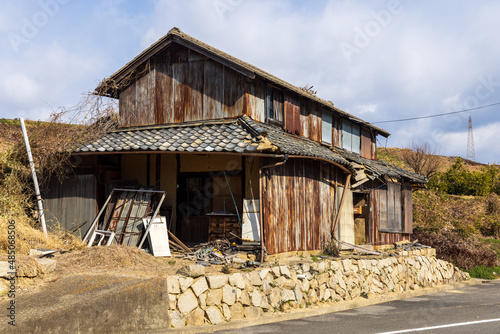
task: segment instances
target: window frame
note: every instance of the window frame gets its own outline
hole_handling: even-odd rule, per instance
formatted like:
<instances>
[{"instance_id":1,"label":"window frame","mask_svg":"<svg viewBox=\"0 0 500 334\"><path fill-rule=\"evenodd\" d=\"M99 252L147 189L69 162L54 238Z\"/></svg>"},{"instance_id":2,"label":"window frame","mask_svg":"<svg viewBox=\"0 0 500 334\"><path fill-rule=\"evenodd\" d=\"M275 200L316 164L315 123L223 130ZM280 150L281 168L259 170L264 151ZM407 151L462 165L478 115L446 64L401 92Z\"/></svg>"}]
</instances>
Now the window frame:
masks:
<instances>
[{"instance_id":1,"label":"window frame","mask_svg":"<svg viewBox=\"0 0 500 334\"><path fill-rule=\"evenodd\" d=\"M361 126L351 121L346 119L342 119L341 126L342 142L341 147L352 152L357 154L361 154ZM356 143L356 150L352 150ZM355 133L354 128L358 131Z\"/></svg>"},{"instance_id":2,"label":"window frame","mask_svg":"<svg viewBox=\"0 0 500 334\"><path fill-rule=\"evenodd\" d=\"M266 105L266 118L267 122L280 125L284 125L284 94L282 90L276 87L271 85L267 85L266 92L266 97L265 101ZM276 104L277 102L281 104L278 110ZM281 114L277 115L278 111ZM280 116L282 117L276 117Z\"/></svg>"}]
</instances>

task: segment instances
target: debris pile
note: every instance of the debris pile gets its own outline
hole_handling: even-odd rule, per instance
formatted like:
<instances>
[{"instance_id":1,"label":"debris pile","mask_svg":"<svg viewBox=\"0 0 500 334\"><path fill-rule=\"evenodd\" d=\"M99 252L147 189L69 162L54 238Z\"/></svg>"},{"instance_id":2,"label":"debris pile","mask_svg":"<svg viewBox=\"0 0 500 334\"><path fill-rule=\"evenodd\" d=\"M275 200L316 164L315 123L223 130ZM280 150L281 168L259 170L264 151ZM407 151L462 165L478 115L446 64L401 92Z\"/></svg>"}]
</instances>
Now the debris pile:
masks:
<instances>
[{"instance_id":1,"label":"debris pile","mask_svg":"<svg viewBox=\"0 0 500 334\"><path fill-rule=\"evenodd\" d=\"M412 242L408 241L403 241L394 243L395 249L398 250L409 251L419 249L425 249L430 248L432 247L423 245L416 240Z\"/></svg>"},{"instance_id":2,"label":"debris pile","mask_svg":"<svg viewBox=\"0 0 500 334\"><path fill-rule=\"evenodd\" d=\"M204 264L203 262L207 262L211 264L215 264L232 263L235 257L238 250L235 244L226 239L219 239L198 245L196 250L194 253L196 259Z\"/></svg>"}]
</instances>

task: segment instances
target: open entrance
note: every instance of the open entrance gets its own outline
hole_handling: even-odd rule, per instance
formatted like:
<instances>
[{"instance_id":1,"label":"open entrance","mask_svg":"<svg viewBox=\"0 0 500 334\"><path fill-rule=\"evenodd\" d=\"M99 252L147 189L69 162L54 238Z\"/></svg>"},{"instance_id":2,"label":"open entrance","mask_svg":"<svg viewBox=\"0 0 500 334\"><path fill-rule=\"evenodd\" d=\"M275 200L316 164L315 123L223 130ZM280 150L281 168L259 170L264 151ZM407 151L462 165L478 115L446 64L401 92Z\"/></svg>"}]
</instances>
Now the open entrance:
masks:
<instances>
[{"instance_id":1,"label":"open entrance","mask_svg":"<svg viewBox=\"0 0 500 334\"><path fill-rule=\"evenodd\" d=\"M179 193L178 216L179 217L177 229L181 239L185 242L205 242L208 240L212 240L231 237L231 232L239 236L241 235L239 223L242 212L243 201L242 186L242 175L241 171L231 171L230 174L222 172L199 173L180 173L179 178Z\"/></svg>"},{"instance_id":2,"label":"open entrance","mask_svg":"<svg viewBox=\"0 0 500 334\"><path fill-rule=\"evenodd\" d=\"M353 192L353 203L354 219L354 223L355 245L363 245L369 243L369 212L370 208L369 203L369 193L361 192Z\"/></svg>"}]
</instances>

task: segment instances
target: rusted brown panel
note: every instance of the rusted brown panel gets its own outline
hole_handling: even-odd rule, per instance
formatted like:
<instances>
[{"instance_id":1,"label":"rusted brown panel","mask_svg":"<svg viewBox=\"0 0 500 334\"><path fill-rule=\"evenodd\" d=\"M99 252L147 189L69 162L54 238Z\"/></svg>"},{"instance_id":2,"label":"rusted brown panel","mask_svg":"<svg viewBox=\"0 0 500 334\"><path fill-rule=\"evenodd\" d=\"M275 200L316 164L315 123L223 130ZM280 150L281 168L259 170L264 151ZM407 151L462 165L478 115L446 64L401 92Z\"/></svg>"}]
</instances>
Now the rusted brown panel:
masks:
<instances>
[{"instance_id":1,"label":"rusted brown panel","mask_svg":"<svg viewBox=\"0 0 500 334\"><path fill-rule=\"evenodd\" d=\"M334 114L332 120L332 146L339 147L340 142L339 140L340 130L340 126L341 122L339 117L337 116L339 115Z\"/></svg>"},{"instance_id":2,"label":"rusted brown panel","mask_svg":"<svg viewBox=\"0 0 500 334\"><path fill-rule=\"evenodd\" d=\"M119 96L119 109L121 124L123 126L131 126L135 125L136 121L136 116L135 118L136 110L135 100L136 94L136 84L134 83L121 92Z\"/></svg>"},{"instance_id":3,"label":"rusted brown panel","mask_svg":"<svg viewBox=\"0 0 500 334\"><path fill-rule=\"evenodd\" d=\"M368 159L372 159L372 141L371 134L369 130L363 128L361 135L361 153L362 157L364 157Z\"/></svg>"},{"instance_id":4,"label":"rusted brown panel","mask_svg":"<svg viewBox=\"0 0 500 334\"><path fill-rule=\"evenodd\" d=\"M297 97L289 93L285 93L285 103L284 107L285 119L284 130L290 133L297 134L301 133L300 132L300 106L299 101Z\"/></svg>"},{"instance_id":5,"label":"rusted brown panel","mask_svg":"<svg viewBox=\"0 0 500 334\"><path fill-rule=\"evenodd\" d=\"M187 109L191 112L186 117L186 121L190 121L201 120L203 119L204 81L204 61L191 61L188 66L189 66L188 86L190 87L190 99L188 102L191 107Z\"/></svg>"},{"instance_id":6,"label":"rusted brown panel","mask_svg":"<svg viewBox=\"0 0 500 334\"><path fill-rule=\"evenodd\" d=\"M136 82L136 121L134 125L140 126L145 125L149 125L154 124L154 98L155 76L155 72L156 71L152 70L140 78Z\"/></svg>"},{"instance_id":7,"label":"rusted brown panel","mask_svg":"<svg viewBox=\"0 0 500 334\"><path fill-rule=\"evenodd\" d=\"M204 90L203 113L203 119L216 119L224 117L223 116L223 65L222 65L211 60L207 60L204 64Z\"/></svg>"},{"instance_id":8,"label":"rusted brown panel","mask_svg":"<svg viewBox=\"0 0 500 334\"><path fill-rule=\"evenodd\" d=\"M248 86L248 90L247 92L248 98L247 115L253 119L257 121L264 122L266 121L265 107L266 91L266 86L264 82L255 78Z\"/></svg>"},{"instance_id":9,"label":"rusted brown panel","mask_svg":"<svg viewBox=\"0 0 500 334\"><path fill-rule=\"evenodd\" d=\"M164 124L173 122L173 116L172 95L173 93L172 66L166 63L165 59L161 58L155 65L156 76L155 99L155 109L154 107L155 124Z\"/></svg>"},{"instance_id":10,"label":"rusted brown panel","mask_svg":"<svg viewBox=\"0 0 500 334\"><path fill-rule=\"evenodd\" d=\"M243 76L230 69L226 67L224 69L224 118L236 117L244 115L244 99L246 84L246 82Z\"/></svg>"},{"instance_id":11,"label":"rusted brown panel","mask_svg":"<svg viewBox=\"0 0 500 334\"><path fill-rule=\"evenodd\" d=\"M300 105L299 122L299 134L304 137L309 138L310 126L309 124L310 120L308 107L308 103L306 99L301 99Z\"/></svg>"},{"instance_id":12,"label":"rusted brown panel","mask_svg":"<svg viewBox=\"0 0 500 334\"><path fill-rule=\"evenodd\" d=\"M185 84L188 73L187 68L184 63L177 63L173 65L173 96L174 112L173 119L175 123L185 122L187 111L187 109L189 107L190 93L190 88Z\"/></svg>"},{"instance_id":13,"label":"rusted brown panel","mask_svg":"<svg viewBox=\"0 0 500 334\"><path fill-rule=\"evenodd\" d=\"M309 115L310 122L309 123L310 127L309 134L309 138L316 141L320 142L322 138L322 128L321 107L316 103L310 103L311 107L311 112Z\"/></svg>"},{"instance_id":14,"label":"rusted brown panel","mask_svg":"<svg viewBox=\"0 0 500 334\"><path fill-rule=\"evenodd\" d=\"M297 164L297 160L293 160L290 165L286 168L284 180L287 204L287 211L286 209L287 216L288 244L287 248L293 251L297 251L296 234L296 226L301 224L296 220L296 212L297 200L295 196L294 188L296 183L296 176L295 165Z\"/></svg>"},{"instance_id":15,"label":"rusted brown panel","mask_svg":"<svg viewBox=\"0 0 500 334\"><path fill-rule=\"evenodd\" d=\"M297 222L302 222L301 224L297 224L297 234L298 232L297 241L298 239L297 248L298 250L303 251L307 249L306 244L307 229L305 224L306 220L306 207L307 205L306 200L305 189L304 166L304 160L297 164L296 169L296 175L295 191L297 203Z\"/></svg>"}]
</instances>

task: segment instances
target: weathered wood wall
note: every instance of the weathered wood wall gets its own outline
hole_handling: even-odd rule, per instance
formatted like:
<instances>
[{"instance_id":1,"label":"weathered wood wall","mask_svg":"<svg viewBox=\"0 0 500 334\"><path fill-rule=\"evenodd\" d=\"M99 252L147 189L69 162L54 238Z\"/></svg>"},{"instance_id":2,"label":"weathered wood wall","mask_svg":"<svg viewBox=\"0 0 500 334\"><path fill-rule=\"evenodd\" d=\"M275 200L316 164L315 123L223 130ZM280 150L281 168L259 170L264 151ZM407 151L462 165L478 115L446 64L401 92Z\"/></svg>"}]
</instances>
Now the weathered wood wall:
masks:
<instances>
[{"instance_id":1,"label":"weathered wood wall","mask_svg":"<svg viewBox=\"0 0 500 334\"><path fill-rule=\"evenodd\" d=\"M399 188L393 186L370 190L370 243L374 245L383 245L405 240L410 240L410 235L412 232L412 218L411 191L411 186L405 184ZM396 225L401 227L399 232L389 231L387 229L396 229ZM387 218L380 217L385 214ZM386 221L388 217L392 221ZM391 210L393 214L388 214Z\"/></svg>"},{"instance_id":2,"label":"weathered wood wall","mask_svg":"<svg viewBox=\"0 0 500 334\"><path fill-rule=\"evenodd\" d=\"M330 240L331 232L336 212L335 190L336 166L307 159L289 159L285 165L266 169L262 178L263 186L262 200L265 244L269 254L273 254L293 251L320 250ZM266 165L274 161L265 158L262 164Z\"/></svg>"},{"instance_id":3,"label":"weathered wood wall","mask_svg":"<svg viewBox=\"0 0 500 334\"><path fill-rule=\"evenodd\" d=\"M126 127L151 125L236 117L247 115L257 121L266 122L266 99L267 83L261 78L251 79L219 63L183 46L173 44L168 49L154 57L144 68L138 71L137 78L131 77L130 84L122 89L119 95L119 106L122 126ZM284 91L284 117L282 126L287 132L299 135L321 142L322 136L322 111L324 107L316 102L289 91ZM362 155L367 158L374 158L374 138L369 131L364 131L362 137ZM331 144L335 146L340 145L340 116L334 112Z\"/></svg>"},{"instance_id":4,"label":"weathered wood wall","mask_svg":"<svg viewBox=\"0 0 500 334\"><path fill-rule=\"evenodd\" d=\"M56 177L52 178L49 184L48 190L43 194L44 200L45 217L49 226L54 228L59 225L65 229L70 229L75 228L84 223L78 230L82 236L86 233L96 215L98 210L97 203L97 188L96 177L93 175L71 175L61 181Z\"/></svg>"}]
</instances>

